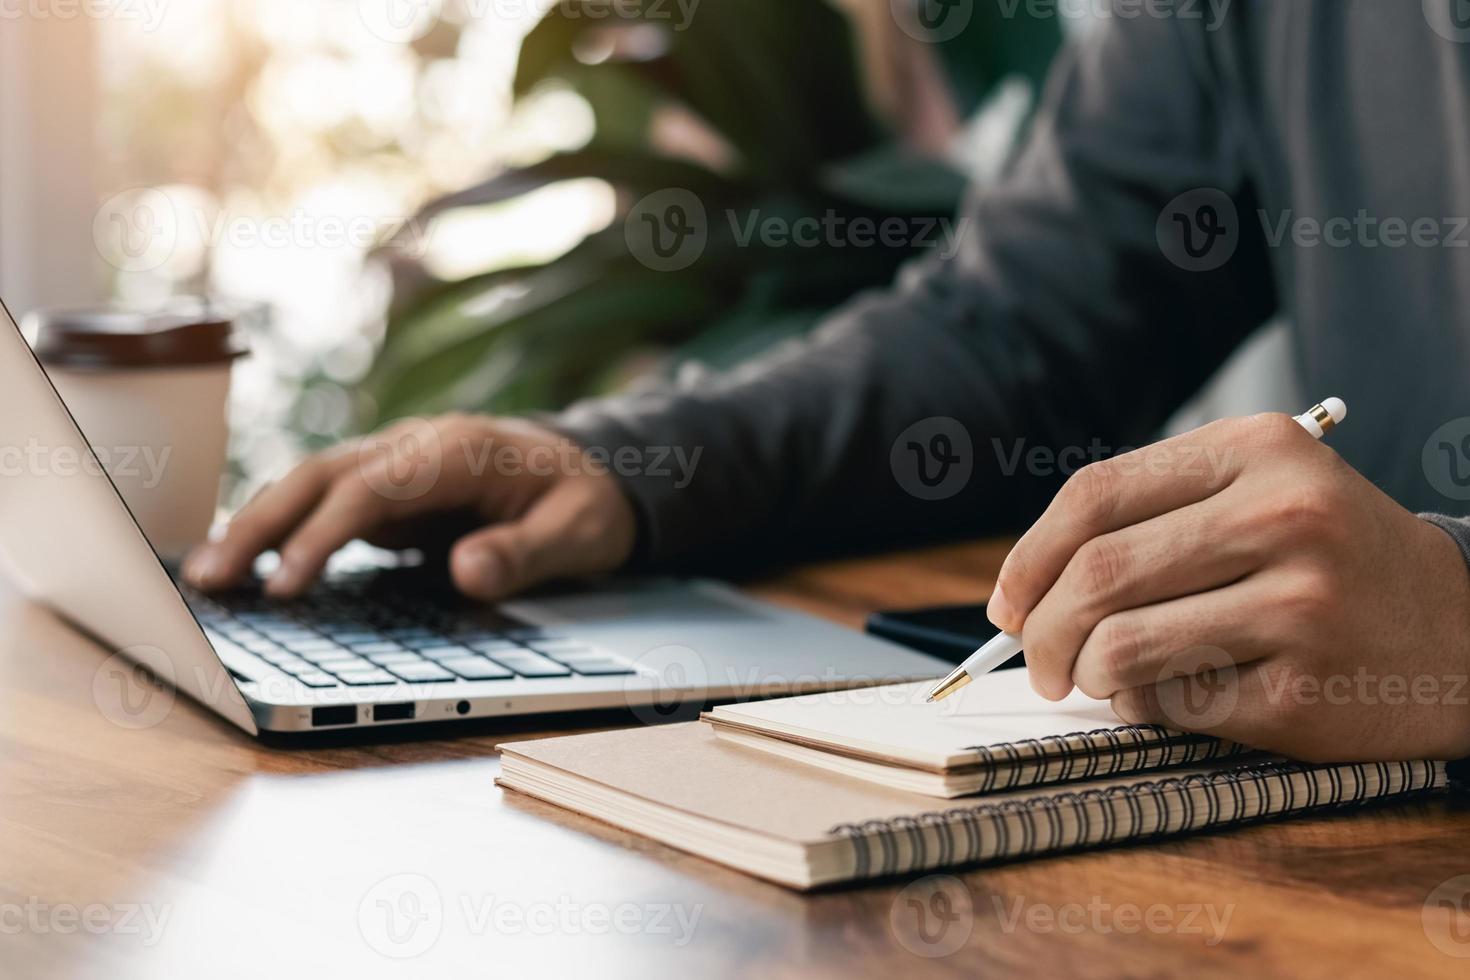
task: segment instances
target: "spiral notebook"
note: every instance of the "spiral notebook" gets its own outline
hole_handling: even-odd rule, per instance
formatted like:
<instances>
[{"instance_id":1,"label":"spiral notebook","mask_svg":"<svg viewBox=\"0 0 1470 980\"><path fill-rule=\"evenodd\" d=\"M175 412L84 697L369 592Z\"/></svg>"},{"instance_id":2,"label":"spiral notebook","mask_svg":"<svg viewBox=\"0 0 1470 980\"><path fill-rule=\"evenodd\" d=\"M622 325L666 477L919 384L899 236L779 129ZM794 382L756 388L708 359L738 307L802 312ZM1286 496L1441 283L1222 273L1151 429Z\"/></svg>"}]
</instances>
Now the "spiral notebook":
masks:
<instances>
[{"instance_id":1,"label":"spiral notebook","mask_svg":"<svg viewBox=\"0 0 1470 980\"><path fill-rule=\"evenodd\" d=\"M900 789L946 798L1201 762L1246 751L1237 744L1152 726L1131 726L1118 719L1108 702L1094 700L1076 690L1061 702L1050 702L1033 692L1025 669L994 672L938 703L924 703L933 682L887 686L720 706L702 716L722 738L796 761Z\"/></svg>"},{"instance_id":2,"label":"spiral notebook","mask_svg":"<svg viewBox=\"0 0 1470 980\"><path fill-rule=\"evenodd\" d=\"M847 881L976 864L1185 833L1328 807L1360 804L1439 788L1446 783L1442 762L1310 765L1268 760L1221 760L1152 777L1134 774L1077 787L1034 788L994 794L973 805L938 808L935 799L858 780L719 740L707 724L692 723L503 744L501 785L779 884L802 890Z\"/></svg>"}]
</instances>

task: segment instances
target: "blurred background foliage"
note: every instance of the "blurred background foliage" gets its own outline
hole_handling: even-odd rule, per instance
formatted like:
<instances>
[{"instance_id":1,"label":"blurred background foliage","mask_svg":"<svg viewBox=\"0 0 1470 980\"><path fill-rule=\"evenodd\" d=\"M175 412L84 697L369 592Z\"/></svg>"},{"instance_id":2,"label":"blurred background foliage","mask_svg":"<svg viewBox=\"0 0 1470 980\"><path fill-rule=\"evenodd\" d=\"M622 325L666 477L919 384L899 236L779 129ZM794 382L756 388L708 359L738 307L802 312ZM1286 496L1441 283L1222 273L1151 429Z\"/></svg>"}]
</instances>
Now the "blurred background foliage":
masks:
<instances>
[{"instance_id":1,"label":"blurred background foliage","mask_svg":"<svg viewBox=\"0 0 1470 980\"><path fill-rule=\"evenodd\" d=\"M116 299L145 307L188 292L234 299L253 313L254 355L237 366L232 400L234 501L309 450L391 417L454 408L506 412L553 407L665 373L690 360L726 367L805 330L857 291L886 284L916 247L776 247L737 239L751 218L789 223L799 218L949 218L968 179L989 180L1011 149L1065 28L1086 26L1048 6L967 0L787 0L233 0L174 0L156 25L116 18L98 23L103 93L97 143L106 196L164 192L174 209L167 260L143 270L109 255ZM694 192L707 212L708 243L700 259L679 272L658 272L637 262L625 236L625 216L645 196L674 187ZM941 41L920 27L918 15L949 9L966 27ZM370 229L367 237L326 234L346 226Z\"/></svg>"},{"instance_id":2,"label":"blurred background foliage","mask_svg":"<svg viewBox=\"0 0 1470 980\"><path fill-rule=\"evenodd\" d=\"M840 239L813 247L748 238L750 224L814 218L841 229L857 219L899 219L915 233L953 215L976 162L944 151L959 133L926 134L905 123L905 96L930 97L946 106L955 120L938 128L955 130L1011 85L998 153L1006 152L1061 39L1057 19L1002 14L1003 4L978 3L959 35L931 45L898 29L860 39L862 23L824 0L706 0L681 24L670 0L638 0L619 9L638 13L611 24L588 13L603 0L564 0L525 36L512 89L519 100L549 91L571 91L592 108L593 132L586 144L433 202L409 226L417 234L459 213L489 212L553 184L593 180L611 189L613 203L601 225L564 253L543 262L484 270L461 278L438 278L396 240L377 254L393 270L393 298L380 351L361 387L365 424L453 409L506 412L556 408L582 396L614 390L652 372L670 372L689 360L726 368L807 329L854 293L889 282L902 262L940 239L933 231L919 241L857 246ZM708 244L692 266L676 271L651 270L633 253L624 219L637 201L672 188L692 191L704 207ZM941 88L905 85L917 68L934 68ZM918 28L916 17L887 25Z\"/></svg>"}]
</instances>

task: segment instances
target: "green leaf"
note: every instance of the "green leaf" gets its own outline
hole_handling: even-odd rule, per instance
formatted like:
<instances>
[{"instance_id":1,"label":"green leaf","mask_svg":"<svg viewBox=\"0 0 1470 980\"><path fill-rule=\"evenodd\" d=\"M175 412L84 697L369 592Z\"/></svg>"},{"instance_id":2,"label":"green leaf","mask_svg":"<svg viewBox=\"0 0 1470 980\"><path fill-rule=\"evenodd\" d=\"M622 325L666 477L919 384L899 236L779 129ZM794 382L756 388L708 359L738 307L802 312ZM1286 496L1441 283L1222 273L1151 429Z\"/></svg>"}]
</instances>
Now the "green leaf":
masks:
<instances>
[{"instance_id":1,"label":"green leaf","mask_svg":"<svg viewBox=\"0 0 1470 980\"><path fill-rule=\"evenodd\" d=\"M1002 3L975 2L972 19L959 35L936 46L960 112L967 116L975 112L998 83L1009 76L1019 76L1031 83L1034 92L1039 90L1049 72L1050 64L1063 40L1062 30L1054 8L1048 13L1028 14L1028 4L1020 3L1011 16L1007 14Z\"/></svg>"},{"instance_id":2,"label":"green leaf","mask_svg":"<svg viewBox=\"0 0 1470 980\"><path fill-rule=\"evenodd\" d=\"M676 337L717 310L723 301L694 283L656 273L628 260L590 281L543 295L512 313L503 310L481 317L466 312L465 304L446 314L464 320L449 332L456 338L400 361L395 370L378 376L366 388L376 401L379 419L459 408L477 408L489 411L525 410L531 407L552 407L579 393L580 386L637 338Z\"/></svg>"},{"instance_id":3,"label":"green leaf","mask_svg":"<svg viewBox=\"0 0 1470 980\"><path fill-rule=\"evenodd\" d=\"M505 201L558 181L594 176L618 187L623 207L654 190L679 187L693 191L705 205L707 241L699 259L681 272L654 273L631 256L622 218L545 266L504 270L457 283L424 282L424 275L402 277L419 292L396 299L384 347L364 386L381 419L455 409L509 412L555 407L620 382L636 356L672 365L697 360L717 368L732 366L783 339L804 334L855 292L888 284L901 264L924 252L912 239L854 247L849 235L812 247L766 240L757 232L769 221L781 228L811 218L850 228L854 219L919 221L953 217L965 190L964 176L942 161L916 156L893 143L866 105L851 26L826 0L729 0L700 3L685 30L655 15L651 0L638 1L636 18L589 17L590 3L605 9L605 0L567 0L556 5L525 39L514 82L518 95L552 84L579 92L592 105L598 128L589 146L498 177L431 205L427 214ZM1039 81L1061 39L1055 18L1007 17L993 5L978 3L967 31L937 47L959 106L968 115L1008 76ZM656 110L671 104L687 109L736 151L736 173L725 174L654 151L648 128ZM643 29L639 45L607 58L607 31ZM678 8L658 0L659 11Z\"/></svg>"},{"instance_id":4,"label":"green leaf","mask_svg":"<svg viewBox=\"0 0 1470 980\"><path fill-rule=\"evenodd\" d=\"M889 144L865 154L835 163L822 171L820 185L823 190L844 201L882 211L950 215L963 196L968 182L967 177L945 162L922 157Z\"/></svg>"},{"instance_id":5,"label":"green leaf","mask_svg":"<svg viewBox=\"0 0 1470 980\"><path fill-rule=\"evenodd\" d=\"M604 69L637 72L669 100L682 103L735 146L754 175L769 180L802 173L814 165L877 143L882 131L867 109L850 26L844 16L820 0L740 0L700 4L683 30L671 19L678 6L665 1L638 5L643 27L662 31L668 53L642 62L611 61L597 66L580 66L573 53L598 31L607 30L604 18L589 18L587 9L602 0L569 0L554 7L525 39L516 73L515 90L521 95L552 78L567 81L589 98L596 90L598 73Z\"/></svg>"}]
</instances>

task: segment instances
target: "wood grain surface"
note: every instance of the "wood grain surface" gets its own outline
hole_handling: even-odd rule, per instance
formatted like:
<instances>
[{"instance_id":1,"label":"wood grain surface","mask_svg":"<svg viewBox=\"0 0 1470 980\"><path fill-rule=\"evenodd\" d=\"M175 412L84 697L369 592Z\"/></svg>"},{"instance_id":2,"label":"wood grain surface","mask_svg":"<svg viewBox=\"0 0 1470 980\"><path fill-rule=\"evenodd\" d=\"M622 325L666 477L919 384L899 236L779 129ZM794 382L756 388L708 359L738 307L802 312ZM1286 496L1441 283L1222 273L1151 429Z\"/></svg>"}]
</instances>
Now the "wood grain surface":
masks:
<instances>
[{"instance_id":1,"label":"wood grain surface","mask_svg":"<svg viewBox=\"0 0 1470 980\"><path fill-rule=\"evenodd\" d=\"M120 723L99 682L107 654L41 609L6 595L0 615L0 977L656 977L1135 976L1470 976L1470 808L1453 796L1139 846L801 896L496 788L497 745L512 738L628 723L616 716L477 726L466 731L302 746L256 743L190 702L157 691L141 725ZM983 600L1006 548L1001 543L981 543L802 568L749 586L751 593L856 627L870 610Z\"/></svg>"}]
</instances>

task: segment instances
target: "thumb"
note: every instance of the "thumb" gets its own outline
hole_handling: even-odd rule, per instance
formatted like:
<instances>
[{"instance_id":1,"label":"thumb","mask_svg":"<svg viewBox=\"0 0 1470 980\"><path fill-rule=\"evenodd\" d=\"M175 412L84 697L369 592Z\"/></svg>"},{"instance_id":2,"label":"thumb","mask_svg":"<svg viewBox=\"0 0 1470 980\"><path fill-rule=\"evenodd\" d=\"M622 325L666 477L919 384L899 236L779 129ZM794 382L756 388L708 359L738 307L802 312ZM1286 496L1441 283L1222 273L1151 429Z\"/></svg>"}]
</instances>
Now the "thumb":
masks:
<instances>
[{"instance_id":1,"label":"thumb","mask_svg":"<svg viewBox=\"0 0 1470 980\"><path fill-rule=\"evenodd\" d=\"M542 496L522 517L475 531L458 540L450 553L450 573L456 587L466 596L481 601L495 601L554 578L603 571L617 564L598 529L605 523L597 519L592 501L573 486L562 486Z\"/></svg>"}]
</instances>

